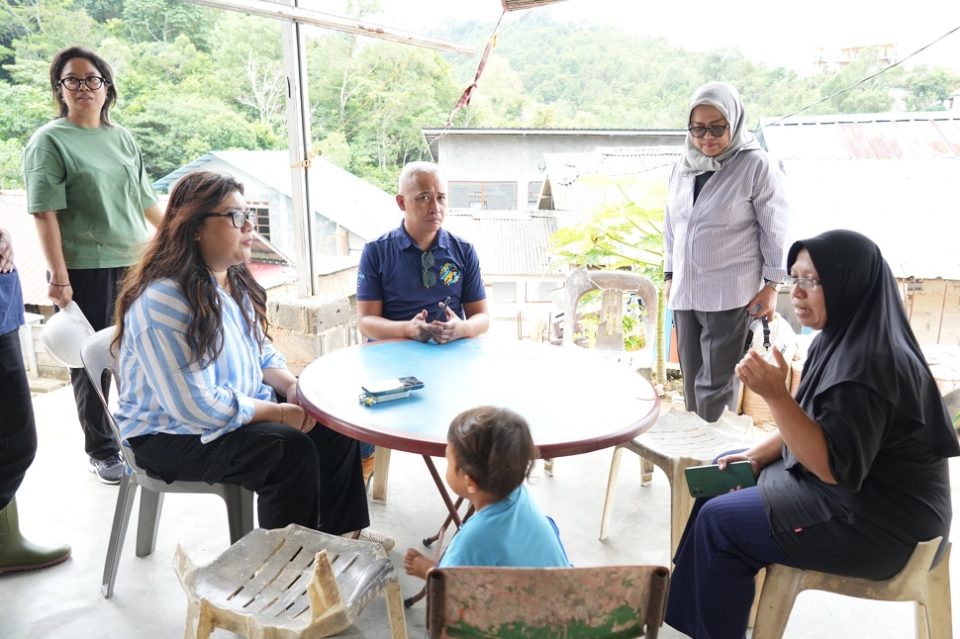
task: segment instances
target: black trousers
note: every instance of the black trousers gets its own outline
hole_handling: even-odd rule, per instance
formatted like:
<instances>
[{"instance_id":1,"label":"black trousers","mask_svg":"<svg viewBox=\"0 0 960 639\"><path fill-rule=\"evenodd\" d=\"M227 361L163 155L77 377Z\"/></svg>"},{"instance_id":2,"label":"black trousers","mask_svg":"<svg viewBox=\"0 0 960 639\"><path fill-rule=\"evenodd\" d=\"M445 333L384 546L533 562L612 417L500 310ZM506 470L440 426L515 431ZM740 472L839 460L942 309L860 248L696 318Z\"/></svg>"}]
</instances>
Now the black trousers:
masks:
<instances>
[{"instance_id":1,"label":"black trousers","mask_svg":"<svg viewBox=\"0 0 960 639\"><path fill-rule=\"evenodd\" d=\"M98 331L114 324L114 309L120 286L126 267L97 269L68 269L74 299L94 329ZM85 451L91 458L106 459L119 450L112 434L109 422L99 398L83 368L69 369L79 420L85 439Z\"/></svg>"},{"instance_id":2,"label":"black trousers","mask_svg":"<svg viewBox=\"0 0 960 639\"><path fill-rule=\"evenodd\" d=\"M240 485L257 493L258 525L269 530L295 523L334 535L369 527L369 516L358 442L318 424L310 433L305 434L286 425L271 423L246 424L204 445L199 436L160 433L129 438L137 463L151 475L168 481L181 480Z\"/></svg>"},{"instance_id":3,"label":"black trousers","mask_svg":"<svg viewBox=\"0 0 960 639\"><path fill-rule=\"evenodd\" d=\"M5 508L15 494L35 456L37 445L37 437L30 391L21 350L18 329L0 335L0 509Z\"/></svg>"}]
</instances>

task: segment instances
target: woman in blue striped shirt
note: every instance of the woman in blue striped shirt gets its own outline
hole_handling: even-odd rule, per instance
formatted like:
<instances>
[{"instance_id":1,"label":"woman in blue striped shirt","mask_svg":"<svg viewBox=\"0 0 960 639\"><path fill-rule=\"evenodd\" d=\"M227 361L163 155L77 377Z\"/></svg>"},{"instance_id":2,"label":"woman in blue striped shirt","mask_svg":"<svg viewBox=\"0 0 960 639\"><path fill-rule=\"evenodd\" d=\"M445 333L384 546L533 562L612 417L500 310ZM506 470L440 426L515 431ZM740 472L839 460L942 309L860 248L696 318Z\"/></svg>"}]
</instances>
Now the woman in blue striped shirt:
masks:
<instances>
[{"instance_id":1,"label":"woman in blue striped shirt","mask_svg":"<svg viewBox=\"0 0 960 639\"><path fill-rule=\"evenodd\" d=\"M294 523L336 534L360 531L370 524L357 442L319 425L297 404L296 381L267 335L266 294L246 266L251 254L253 218L242 195L244 187L228 175L203 171L181 177L171 193L165 217L141 261L125 277L116 310L120 379L119 407L116 416L123 437L144 469L162 479L238 484L258 493L258 523L265 528L278 528Z\"/></svg>"}]
</instances>

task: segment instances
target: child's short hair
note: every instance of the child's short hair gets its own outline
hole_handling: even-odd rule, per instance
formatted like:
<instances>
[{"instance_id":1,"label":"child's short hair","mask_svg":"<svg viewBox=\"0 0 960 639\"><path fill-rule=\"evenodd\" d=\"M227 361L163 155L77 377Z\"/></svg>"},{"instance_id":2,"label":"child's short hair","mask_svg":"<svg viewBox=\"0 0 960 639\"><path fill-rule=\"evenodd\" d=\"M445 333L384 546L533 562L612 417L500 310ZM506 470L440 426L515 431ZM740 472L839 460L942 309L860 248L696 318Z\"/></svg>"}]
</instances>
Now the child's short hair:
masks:
<instances>
[{"instance_id":1,"label":"child's short hair","mask_svg":"<svg viewBox=\"0 0 960 639\"><path fill-rule=\"evenodd\" d=\"M508 409L489 406L482 406L462 412L453 419L448 431L448 443L454 450L459 470L470 476L480 489L490 494L498 501L507 497L528 475L538 454L526 421L522 416Z\"/></svg>"}]
</instances>

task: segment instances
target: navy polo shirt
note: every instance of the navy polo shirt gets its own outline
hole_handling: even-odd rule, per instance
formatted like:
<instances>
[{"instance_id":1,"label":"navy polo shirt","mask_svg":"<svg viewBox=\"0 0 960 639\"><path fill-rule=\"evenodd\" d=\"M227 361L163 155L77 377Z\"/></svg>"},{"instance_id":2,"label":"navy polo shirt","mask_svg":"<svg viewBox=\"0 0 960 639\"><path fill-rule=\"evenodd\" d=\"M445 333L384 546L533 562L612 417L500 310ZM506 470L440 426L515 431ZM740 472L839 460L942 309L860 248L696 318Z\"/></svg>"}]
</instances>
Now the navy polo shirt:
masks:
<instances>
[{"instance_id":1,"label":"navy polo shirt","mask_svg":"<svg viewBox=\"0 0 960 639\"><path fill-rule=\"evenodd\" d=\"M0 336L20 327L24 322L24 309L19 273L15 270L7 273L0 273Z\"/></svg>"},{"instance_id":2,"label":"navy polo shirt","mask_svg":"<svg viewBox=\"0 0 960 639\"><path fill-rule=\"evenodd\" d=\"M441 303L450 296L449 308L464 319L463 304L485 299L485 290L482 282L478 257L473 246L441 228L433 245L429 250L434 256L434 265L428 269L436 275L436 284L427 288L423 282L422 252L414 243L401 223L399 227L366 244L360 260L357 285L357 301L382 301L382 316L388 320L407 321L424 309L429 311L428 321L435 319Z\"/></svg>"}]
</instances>

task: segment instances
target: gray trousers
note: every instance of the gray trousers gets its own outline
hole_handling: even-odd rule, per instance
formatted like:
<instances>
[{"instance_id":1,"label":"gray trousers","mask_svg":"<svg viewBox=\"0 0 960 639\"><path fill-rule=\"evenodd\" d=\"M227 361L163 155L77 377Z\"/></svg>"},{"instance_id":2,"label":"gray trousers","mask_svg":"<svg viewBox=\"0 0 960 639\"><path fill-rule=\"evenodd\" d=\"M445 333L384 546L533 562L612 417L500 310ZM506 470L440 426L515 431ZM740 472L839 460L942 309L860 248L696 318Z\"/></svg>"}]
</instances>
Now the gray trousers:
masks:
<instances>
[{"instance_id":1,"label":"gray trousers","mask_svg":"<svg viewBox=\"0 0 960 639\"><path fill-rule=\"evenodd\" d=\"M725 407L734 409L737 395L738 383L734 375L735 366L743 356L746 337L751 320L744 307L722 311L674 311L673 316L677 331L678 351L683 378L686 409L695 412L703 419L710 422L718 421Z\"/></svg>"}]
</instances>

